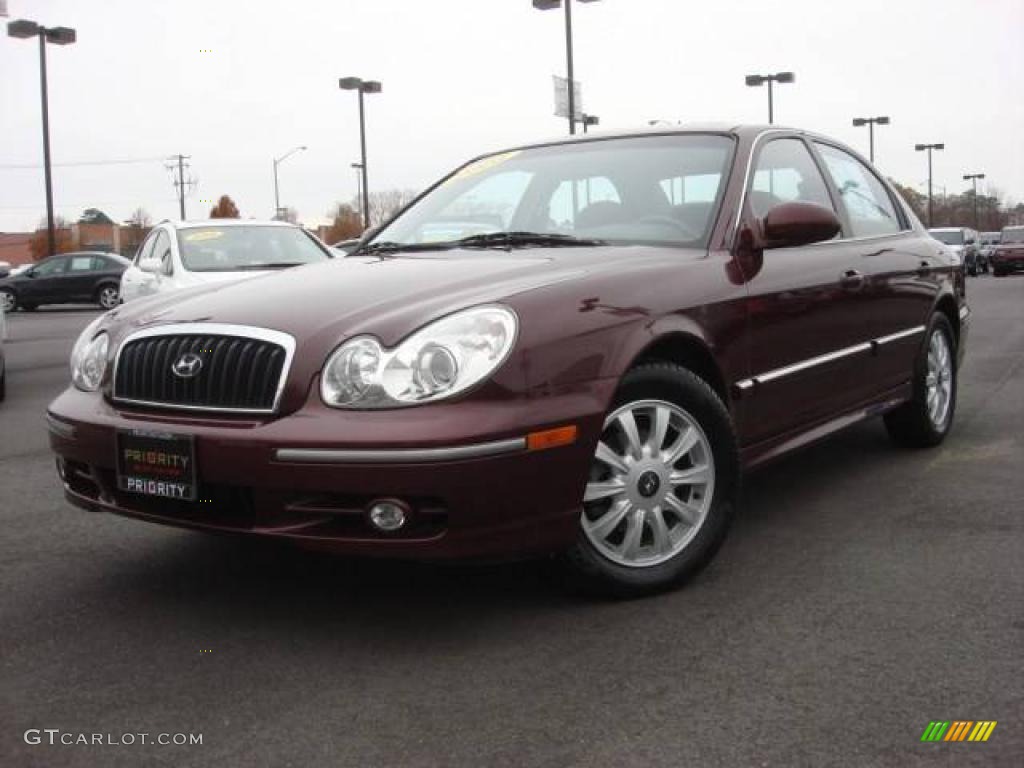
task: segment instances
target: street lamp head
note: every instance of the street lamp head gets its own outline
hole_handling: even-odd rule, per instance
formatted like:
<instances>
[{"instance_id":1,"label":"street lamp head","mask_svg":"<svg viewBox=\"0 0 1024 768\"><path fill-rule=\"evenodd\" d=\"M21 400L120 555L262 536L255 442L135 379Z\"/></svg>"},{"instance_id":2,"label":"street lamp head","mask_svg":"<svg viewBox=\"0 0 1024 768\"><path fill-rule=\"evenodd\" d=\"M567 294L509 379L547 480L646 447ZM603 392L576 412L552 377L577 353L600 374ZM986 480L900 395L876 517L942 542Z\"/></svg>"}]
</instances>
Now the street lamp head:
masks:
<instances>
[{"instance_id":1,"label":"street lamp head","mask_svg":"<svg viewBox=\"0 0 1024 768\"><path fill-rule=\"evenodd\" d=\"M745 82L747 86L761 86L765 82L766 78L762 76L758 75L749 75L745 77Z\"/></svg>"},{"instance_id":2,"label":"street lamp head","mask_svg":"<svg viewBox=\"0 0 1024 768\"><path fill-rule=\"evenodd\" d=\"M915 151L923 151L928 148L927 145L923 144L916 144L915 147Z\"/></svg>"},{"instance_id":3,"label":"street lamp head","mask_svg":"<svg viewBox=\"0 0 1024 768\"><path fill-rule=\"evenodd\" d=\"M362 163L357 162L353 162L352 164L351 162L351 167L354 169L362 169Z\"/></svg>"},{"instance_id":4,"label":"street lamp head","mask_svg":"<svg viewBox=\"0 0 1024 768\"><path fill-rule=\"evenodd\" d=\"M74 29L65 27L48 28L45 33L46 40L52 44L63 45L68 45L76 42L76 32Z\"/></svg>"},{"instance_id":5,"label":"street lamp head","mask_svg":"<svg viewBox=\"0 0 1024 768\"><path fill-rule=\"evenodd\" d=\"M382 90L382 84L378 81L363 81L360 90L364 93L380 93Z\"/></svg>"},{"instance_id":6,"label":"street lamp head","mask_svg":"<svg viewBox=\"0 0 1024 768\"><path fill-rule=\"evenodd\" d=\"M362 79L357 77L346 77L339 79L339 88L345 90L358 90L363 84Z\"/></svg>"},{"instance_id":7,"label":"street lamp head","mask_svg":"<svg viewBox=\"0 0 1024 768\"><path fill-rule=\"evenodd\" d=\"M560 0L533 0L532 4L535 9L542 10L549 10L558 9L561 5Z\"/></svg>"},{"instance_id":8,"label":"street lamp head","mask_svg":"<svg viewBox=\"0 0 1024 768\"><path fill-rule=\"evenodd\" d=\"M7 28L9 37L25 39L36 36L40 33L41 28L37 23L27 20L21 20L12 21L8 23Z\"/></svg>"},{"instance_id":9,"label":"street lamp head","mask_svg":"<svg viewBox=\"0 0 1024 768\"><path fill-rule=\"evenodd\" d=\"M932 148L936 150L943 150L944 148L944 143L937 143L932 145Z\"/></svg>"},{"instance_id":10,"label":"street lamp head","mask_svg":"<svg viewBox=\"0 0 1024 768\"><path fill-rule=\"evenodd\" d=\"M890 117L886 116L881 116L874 119L876 124L883 125L890 125Z\"/></svg>"},{"instance_id":11,"label":"street lamp head","mask_svg":"<svg viewBox=\"0 0 1024 768\"><path fill-rule=\"evenodd\" d=\"M793 83L795 80L795 74L792 72L782 72L774 75L775 82L784 83Z\"/></svg>"},{"instance_id":12,"label":"street lamp head","mask_svg":"<svg viewBox=\"0 0 1024 768\"><path fill-rule=\"evenodd\" d=\"M868 120L864 118L854 118L852 121L852 125L855 127L860 127L866 125L868 122Z\"/></svg>"}]
</instances>

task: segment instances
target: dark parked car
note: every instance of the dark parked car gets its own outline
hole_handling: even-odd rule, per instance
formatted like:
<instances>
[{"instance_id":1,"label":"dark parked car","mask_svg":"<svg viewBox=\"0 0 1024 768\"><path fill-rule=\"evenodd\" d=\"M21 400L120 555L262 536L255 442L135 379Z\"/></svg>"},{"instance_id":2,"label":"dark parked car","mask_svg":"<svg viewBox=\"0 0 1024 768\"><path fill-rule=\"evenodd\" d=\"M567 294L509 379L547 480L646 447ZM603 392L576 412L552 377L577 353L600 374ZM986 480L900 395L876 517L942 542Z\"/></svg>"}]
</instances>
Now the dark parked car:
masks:
<instances>
[{"instance_id":1,"label":"dark parked car","mask_svg":"<svg viewBox=\"0 0 1024 768\"><path fill-rule=\"evenodd\" d=\"M995 276L1000 277L1016 271L1024 271L1024 226L1010 226L1003 229L1001 233L999 243L994 247L990 258Z\"/></svg>"},{"instance_id":2,"label":"dark parked car","mask_svg":"<svg viewBox=\"0 0 1024 768\"><path fill-rule=\"evenodd\" d=\"M35 310L39 305L69 303L97 303L106 310L117 306L119 299L119 286L121 275L130 264L128 260L118 255L104 252L75 252L50 257L19 273L0 278L0 306L9 312L15 309Z\"/></svg>"},{"instance_id":3,"label":"dark parked car","mask_svg":"<svg viewBox=\"0 0 1024 768\"><path fill-rule=\"evenodd\" d=\"M48 424L66 496L75 505L173 525L274 537L337 552L420 558L491 558L560 553L578 579L615 591L634 595L677 583L706 563L721 542L732 518L741 473L868 417L881 416L897 443L934 446L951 430L969 318L962 273L946 247L931 238L884 179L855 152L828 138L784 128L708 126L567 139L480 157L439 182L349 257L231 285L142 300L107 313L84 330L72 355L73 384L49 406ZM469 221L469 235L451 229L460 216ZM439 221L451 232L438 241ZM495 222L480 232L485 213Z\"/></svg>"}]
</instances>

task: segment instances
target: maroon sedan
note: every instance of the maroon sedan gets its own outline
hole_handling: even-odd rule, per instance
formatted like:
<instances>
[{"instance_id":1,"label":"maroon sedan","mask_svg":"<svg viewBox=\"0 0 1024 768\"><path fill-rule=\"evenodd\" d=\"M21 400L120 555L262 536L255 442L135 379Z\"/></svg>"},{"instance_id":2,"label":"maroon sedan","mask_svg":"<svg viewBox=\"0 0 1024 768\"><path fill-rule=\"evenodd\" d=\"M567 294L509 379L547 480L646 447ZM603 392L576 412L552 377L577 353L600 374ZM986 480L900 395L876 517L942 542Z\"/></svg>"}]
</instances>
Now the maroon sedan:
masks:
<instances>
[{"instance_id":1,"label":"maroon sedan","mask_svg":"<svg viewBox=\"0 0 1024 768\"><path fill-rule=\"evenodd\" d=\"M991 254L990 259L993 269L993 274L997 277L1001 277L1013 272L1024 271L1024 226L1009 226L1002 229L999 242L995 246Z\"/></svg>"},{"instance_id":2,"label":"maroon sedan","mask_svg":"<svg viewBox=\"0 0 1024 768\"><path fill-rule=\"evenodd\" d=\"M865 159L833 140L796 130L756 127L694 126L541 143L476 159L434 185L349 257L236 284L143 300L111 311L85 329L72 354L73 383L48 409L49 428L67 498L75 505L178 526L276 537L334 551L399 557L485 559L559 553L583 582L631 595L678 583L709 560L727 532L742 471L878 414L897 443L935 446L951 429L968 322L962 271Z\"/></svg>"}]
</instances>

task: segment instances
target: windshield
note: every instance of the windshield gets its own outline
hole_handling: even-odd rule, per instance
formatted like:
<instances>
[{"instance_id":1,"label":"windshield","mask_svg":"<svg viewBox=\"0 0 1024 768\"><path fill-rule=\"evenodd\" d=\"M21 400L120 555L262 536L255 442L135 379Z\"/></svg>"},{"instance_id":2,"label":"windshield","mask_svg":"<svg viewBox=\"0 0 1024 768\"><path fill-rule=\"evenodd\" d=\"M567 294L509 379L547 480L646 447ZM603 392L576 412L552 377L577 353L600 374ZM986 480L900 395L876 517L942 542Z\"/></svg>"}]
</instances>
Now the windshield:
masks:
<instances>
[{"instance_id":1,"label":"windshield","mask_svg":"<svg viewBox=\"0 0 1024 768\"><path fill-rule=\"evenodd\" d=\"M1007 228L1002 231L1000 239L1000 244L1019 243L1024 243L1024 227L1017 227L1013 228Z\"/></svg>"},{"instance_id":2,"label":"windshield","mask_svg":"<svg viewBox=\"0 0 1024 768\"><path fill-rule=\"evenodd\" d=\"M218 272L277 268L321 261L330 257L300 228L261 225L223 226L211 226L195 227L179 230L178 239L181 261L186 270L196 272Z\"/></svg>"},{"instance_id":3,"label":"windshield","mask_svg":"<svg viewBox=\"0 0 1024 768\"><path fill-rule=\"evenodd\" d=\"M652 244L705 246L732 156L733 140L719 135L688 134L599 140L524 149L488 156L468 164L439 184L376 236L373 242L411 245L448 242L500 232L528 233L599 240L612 244Z\"/></svg>"},{"instance_id":4,"label":"windshield","mask_svg":"<svg viewBox=\"0 0 1024 768\"><path fill-rule=\"evenodd\" d=\"M962 245L964 241L963 231L957 230L938 231L932 230L930 233L932 237L946 244L953 245Z\"/></svg>"}]
</instances>

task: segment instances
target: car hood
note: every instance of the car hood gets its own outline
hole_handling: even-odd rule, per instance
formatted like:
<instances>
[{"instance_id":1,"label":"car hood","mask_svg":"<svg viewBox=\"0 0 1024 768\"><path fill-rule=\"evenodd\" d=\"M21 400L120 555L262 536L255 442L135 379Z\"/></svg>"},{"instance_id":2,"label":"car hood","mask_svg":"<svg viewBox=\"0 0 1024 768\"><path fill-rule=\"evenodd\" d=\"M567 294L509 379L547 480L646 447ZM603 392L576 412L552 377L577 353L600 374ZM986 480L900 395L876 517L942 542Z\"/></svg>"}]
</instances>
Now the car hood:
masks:
<instances>
[{"instance_id":1,"label":"car hood","mask_svg":"<svg viewBox=\"0 0 1024 768\"><path fill-rule=\"evenodd\" d=\"M124 332L154 325L178 322L210 322L255 326L289 333L301 344L334 346L346 337L370 332L388 346L430 321L468 306L501 301L523 292L601 272L636 268L639 262L670 257L674 263L702 256L704 251L629 246L625 247L579 247L504 251L459 250L378 257L351 257L295 268L240 282L206 285L130 303L111 314L122 322Z\"/></svg>"}]
</instances>

